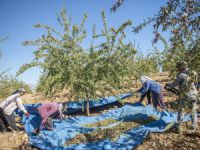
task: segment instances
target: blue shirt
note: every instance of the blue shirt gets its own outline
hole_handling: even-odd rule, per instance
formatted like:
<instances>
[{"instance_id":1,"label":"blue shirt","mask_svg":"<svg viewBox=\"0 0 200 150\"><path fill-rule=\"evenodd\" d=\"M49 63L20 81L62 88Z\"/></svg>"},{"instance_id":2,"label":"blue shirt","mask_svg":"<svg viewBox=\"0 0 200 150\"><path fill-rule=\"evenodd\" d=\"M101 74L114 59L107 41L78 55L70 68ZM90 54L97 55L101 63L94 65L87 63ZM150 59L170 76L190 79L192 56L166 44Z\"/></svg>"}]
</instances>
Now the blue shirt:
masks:
<instances>
[{"instance_id":1,"label":"blue shirt","mask_svg":"<svg viewBox=\"0 0 200 150\"><path fill-rule=\"evenodd\" d=\"M148 91L150 91L154 92L158 94L161 92L161 85L153 81L149 80L147 80L141 88L142 89L140 89L137 91L143 95Z\"/></svg>"}]
</instances>

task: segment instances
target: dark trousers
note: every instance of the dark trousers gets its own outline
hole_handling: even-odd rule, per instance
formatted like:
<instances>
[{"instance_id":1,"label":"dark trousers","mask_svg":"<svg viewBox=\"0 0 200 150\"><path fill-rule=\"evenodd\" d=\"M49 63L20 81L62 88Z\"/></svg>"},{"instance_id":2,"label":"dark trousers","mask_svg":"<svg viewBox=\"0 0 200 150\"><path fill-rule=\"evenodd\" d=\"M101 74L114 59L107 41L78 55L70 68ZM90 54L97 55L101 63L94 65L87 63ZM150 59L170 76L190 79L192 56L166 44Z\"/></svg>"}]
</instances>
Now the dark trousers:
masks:
<instances>
[{"instance_id":1,"label":"dark trousers","mask_svg":"<svg viewBox=\"0 0 200 150\"><path fill-rule=\"evenodd\" d=\"M10 126L13 130L18 130L17 126L16 125L14 114L14 112L10 115L5 114L4 110L1 108L0 109L0 132L7 131L8 131L8 127Z\"/></svg>"},{"instance_id":2,"label":"dark trousers","mask_svg":"<svg viewBox=\"0 0 200 150\"><path fill-rule=\"evenodd\" d=\"M144 95L141 96L140 102L142 102L147 95L148 104L151 104L151 91L147 91Z\"/></svg>"},{"instance_id":3,"label":"dark trousers","mask_svg":"<svg viewBox=\"0 0 200 150\"><path fill-rule=\"evenodd\" d=\"M163 98L163 90L161 87L161 92L159 94L151 91L150 90L148 91L143 95L142 96L140 100L141 103L147 95L148 104L150 104L150 106L153 102L153 107L157 109L157 105L158 106L161 108L165 108L165 104Z\"/></svg>"},{"instance_id":4,"label":"dark trousers","mask_svg":"<svg viewBox=\"0 0 200 150\"><path fill-rule=\"evenodd\" d=\"M162 92L158 94L159 93L156 93L152 92L152 99L154 108L157 108L158 105L159 107L165 109L165 105Z\"/></svg>"}]
</instances>

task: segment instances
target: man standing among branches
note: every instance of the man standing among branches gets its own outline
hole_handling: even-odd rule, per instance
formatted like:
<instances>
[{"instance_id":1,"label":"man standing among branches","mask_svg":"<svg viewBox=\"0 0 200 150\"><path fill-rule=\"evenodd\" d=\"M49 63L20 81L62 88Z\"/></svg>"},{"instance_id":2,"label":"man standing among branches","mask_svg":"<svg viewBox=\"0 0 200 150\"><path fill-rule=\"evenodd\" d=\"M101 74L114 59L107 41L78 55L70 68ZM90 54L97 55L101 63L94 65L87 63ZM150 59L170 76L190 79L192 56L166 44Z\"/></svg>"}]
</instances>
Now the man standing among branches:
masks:
<instances>
[{"instance_id":1,"label":"man standing among branches","mask_svg":"<svg viewBox=\"0 0 200 150\"><path fill-rule=\"evenodd\" d=\"M180 90L179 95L178 114L177 120L177 124L176 126L179 134L182 134L182 130L181 126L183 119L183 111L186 106L192 106L192 129L195 130L197 129L197 108L198 92L195 86L195 82L197 81L197 73L189 69L188 68L187 63L184 61L179 61L176 66L178 71L178 73L175 81L171 83L166 84L166 88L173 88L177 86L178 86L179 90Z\"/></svg>"}]
</instances>

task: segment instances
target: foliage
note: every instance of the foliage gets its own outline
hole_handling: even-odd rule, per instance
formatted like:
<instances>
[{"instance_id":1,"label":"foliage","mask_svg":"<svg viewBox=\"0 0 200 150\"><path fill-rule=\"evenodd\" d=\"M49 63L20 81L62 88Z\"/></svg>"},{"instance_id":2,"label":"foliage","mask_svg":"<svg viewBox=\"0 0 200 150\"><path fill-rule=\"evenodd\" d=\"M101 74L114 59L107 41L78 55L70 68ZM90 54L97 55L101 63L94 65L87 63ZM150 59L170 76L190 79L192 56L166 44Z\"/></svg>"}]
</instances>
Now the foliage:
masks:
<instances>
[{"instance_id":1,"label":"foliage","mask_svg":"<svg viewBox=\"0 0 200 150\"><path fill-rule=\"evenodd\" d=\"M114 12L123 4L124 0L117 0L115 4L112 6L111 11L112 12Z\"/></svg>"},{"instance_id":2,"label":"foliage","mask_svg":"<svg viewBox=\"0 0 200 150\"><path fill-rule=\"evenodd\" d=\"M137 72L139 76L143 74L144 75L148 75L149 73L153 73L158 72L157 64L158 66L157 60L154 55L147 55L146 57L142 55L138 55L136 58L135 68L136 74Z\"/></svg>"},{"instance_id":3,"label":"foliage","mask_svg":"<svg viewBox=\"0 0 200 150\"><path fill-rule=\"evenodd\" d=\"M11 75L9 75L5 72L4 72L0 74L0 99L8 97L9 95L17 89L21 87L24 87L27 92L27 93L31 93L32 92L29 86L23 82L19 80L15 77Z\"/></svg>"},{"instance_id":4,"label":"foliage","mask_svg":"<svg viewBox=\"0 0 200 150\"><path fill-rule=\"evenodd\" d=\"M19 88L22 87L24 87L28 93L31 93L32 92L29 86L23 82L18 80L17 78L12 75L10 75L7 73L9 69L6 70L2 72L0 72L0 99L6 98L8 96L14 91ZM0 44L4 42L4 41L8 39L8 37L0 39Z\"/></svg>"},{"instance_id":5,"label":"foliage","mask_svg":"<svg viewBox=\"0 0 200 150\"><path fill-rule=\"evenodd\" d=\"M148 54L148 56L152 59L153 63L154 64L156 69L158 70L156 71L167 72L165 71L170 71L174 72L171 70L175 68L170 66L172 66L171 62L169 62L168 53L169 45L166 40L166 39L161 36L159 37L161 41L164 46L164 49L162 50L156 47L155 45L154 50L153 52Z\"/></svg>"},{"instance_id":6,"label":"foliage","mask_svg":"<svg viewBox=\"0 0 200 150\"><path fill-rule=\"evenodd\" d=\"M166 5L166 6L161 7L159 12L155 16L154 18L150 18L139 26L135 27L133 31L137 33L138 32L145 26L150 22L153 22L154 31L155 37L153 41L153 43L155 43L160 39L161 35L159 32L169 31L170 33L170 46L166 51L167 56L166 54L167 61L171 61L171 67L169 68L174 68L174 64L179 60L187 60L193 67L193 69L199 69L199 56L200 52L198 49L198 45L195 45L198 43L199 39L199 34L200 18L199 14L200 10L200 2L196 0L169 0ZM189 57L193 55L197 55L195 58ZM195 66L194 67L193 62L195 62Z\"/></svg>"},{"instance_id":7,"label":"foliage","mask_svg":"<svg viewBox=\"0 0 200 150\"><path fill-rule=\"evenodd\" d=\"M161 32L166 32L166 31L170 32L170 37L169 41L170 47L167 49L165 49L165 54L166 60L172 64L167 67L172 68L172 73L174 69L174 64L179 60L184 60L188 61L189 65L191 68L199 71L200 69L200 64L199 59L200 61L199 41L200 29L199 31L200 21L200 15L199 17L200 9L200 1L198 0L168 0L165 6L162 6L159 11L154 17L150 17L142 23L139 25L133 28L133 33L137 33L142 29L151 23L153 23L153 27L155 36L152 43L156 43L162 36L161 37ZM122 4L121 2L120 5Z\"/></svg>"},{"instance_id":8,"label":"foliage","mask_svg":"<svg viewBox=\"0 0 200 150\"><path fill-rule=\"evenodd\" d=\"M48 33L33 41L25 41L23 45L31 45L36 46L39 48L34 52L35 58L31 63L23 65L20 69L18 73L19 74L31 67L40 66L43 71L40 81L39 89L48 94L52 94L60 90L68 89L72 95L79 99L84 99L95 98L103 96L113 89L119 89L126 76L131 76L133 71L131 65L133 62L136 51L131 43L125 43L124 40L126 36L124 31L126 27L131 25L131 21L129 20L123 24L117 29L108 28L104 11L102 13L103 25L104 27L101 33L97 34L95 25L93 28L93 36L91 46L87 49L83 48L81 45L86 36L86 30L84 25L86 21L87 15L84 15L81 25L72 25L71 18L67 19L66 10L63 8L58 17L59 24L64 28L64 33L59 33L53 27L38 24L34 27L45 29ZM104 40L99 44L93 44L98 43L100 38Z\"/></svg>"},{"instance_id":9,"label":"foliage","mask_svg":"<svg viewBox=\"0 0 200 150\"><path fill-rule=\"evenodd\" d=\"M187 62L188 62L191 69L198 71L199 74L200 72L200 66L199 68L200 64L200 38L198 37L199 38L191 42L191 44L189 45L187 50L185 54L185 58Z\"/></svg>"},{"instance_id":10,"label":"foliage","mask_svg":"<svg viewBox=\"0 0 200 150\"><path fill-rule=\"evenodd\" d=\"M62 34L58 32L53 28L48 26L39 24L34 26L37 28L45 29L48 33L35 41L26 41L23 43L25 46L29 45L33 45L39 48L34 52L35 58L32 63L26 64L20 69L19 74L31 67L38 66L42 68L43 72L42 76L40 80L40 89L47 94L63 89L67 85L72 86L74 82L79 81L76 78L75 73L79 74L81 69L85 64L81 62L87 59L86 53L80 45L83 40L84 40L86 35L86 31L84 26L87 16L85 15L80 25L71 25L71 19L66 17L65 9L63 9L57 19L59 23L64 29L64 33Z\"/></svg>"},{"instance_id":11,"label":"foliage","mask_svg":"<svg viewBox=\"0 0 200 150\"><path fill-rule=\"evenodd\" d=\"M108 29L104 12L102 12L102 16L104 27L104 28L100 34L96 34L95 29L93 31L93 40L95 40L102 37L106 40L98 46L94 47L96 46L91 45L90 52L95 54L95 57L93 58L93 62L95 62L95 66L97 71L97 75L95 81L94 79L94 83L101 85L95 90L100 92L103 93L106 91L111 91L114 89L120 89L127 76L132 76L133 72L132 65L134 61L134 57L136 53L136 51L132 44L132 43L125 44L123 40L124 40L126 36L124 31L127 26L131 25L131 24L130 20L129 20L123 24L117 29L112 28Z\"/></svg>"}]
</instances>

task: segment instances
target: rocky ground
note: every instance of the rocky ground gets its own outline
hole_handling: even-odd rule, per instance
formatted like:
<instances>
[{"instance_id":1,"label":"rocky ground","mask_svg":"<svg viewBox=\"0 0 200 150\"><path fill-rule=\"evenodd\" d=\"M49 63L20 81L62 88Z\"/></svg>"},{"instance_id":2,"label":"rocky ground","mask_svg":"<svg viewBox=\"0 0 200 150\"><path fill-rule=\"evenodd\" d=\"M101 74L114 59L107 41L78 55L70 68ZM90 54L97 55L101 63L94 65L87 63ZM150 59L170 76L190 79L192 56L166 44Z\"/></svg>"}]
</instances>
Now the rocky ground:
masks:
<instances>
[{"instance_id":1,"label":"rocky ground","mask_svg":"<svg viewBox=\"0 0 200 150\"><path fill-rule=\"evenodd\" d=\"M199 150L200 148L200 131L192 132L188 129L190 128L186 128L185 131L186 132L182 135L177 134L172 131L169 131L165 133L151 133L147 139L136 149L139 150L147 150L145 149L152 150ZM183 125L187 127L187 123ZM200 128L200 123L198 125Z\"/></svg>"}]
</instances>

